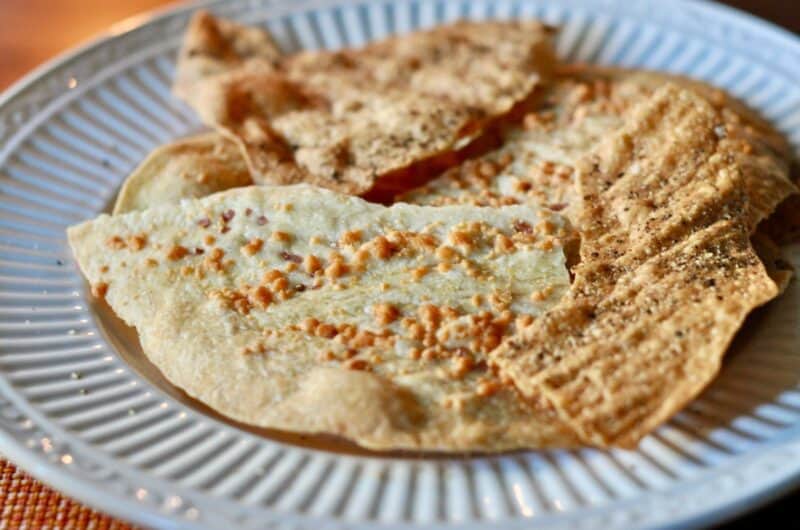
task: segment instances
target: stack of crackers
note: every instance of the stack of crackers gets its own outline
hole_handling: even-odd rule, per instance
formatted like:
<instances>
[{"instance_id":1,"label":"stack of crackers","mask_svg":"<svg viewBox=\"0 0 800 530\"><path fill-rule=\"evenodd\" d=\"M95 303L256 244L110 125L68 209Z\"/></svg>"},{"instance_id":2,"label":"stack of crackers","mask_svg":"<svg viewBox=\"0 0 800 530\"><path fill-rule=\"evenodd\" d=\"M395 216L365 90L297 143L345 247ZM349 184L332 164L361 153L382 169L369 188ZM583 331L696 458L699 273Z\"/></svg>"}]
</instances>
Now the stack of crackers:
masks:
<instances>
[{"instance_id":1,"label":"stack of crackers","mask_svg":"<svg viewBox=\"0 0 800 530\"><path fill-rule=\"evenodd\" d=\"M716 375L730 342L751 311L778 296L793 276L775 240L787 231L782 217L767 219L797 190L790 174L792 152L783 137L751 110L714 87L666 74L559 64L551 46L555 30L535 21L460 22L392 38L355 49L284 54L266 31L198 12L189 24L180 53L174 90L213 131L158 148L125 181L113 212L68 229L73 252L94 293L138 332L144 352L172 383L229 418L261 427L337 435L377 450L486 451L556 447L631 447L696 396Z\"/></svg>"}]
</instances>

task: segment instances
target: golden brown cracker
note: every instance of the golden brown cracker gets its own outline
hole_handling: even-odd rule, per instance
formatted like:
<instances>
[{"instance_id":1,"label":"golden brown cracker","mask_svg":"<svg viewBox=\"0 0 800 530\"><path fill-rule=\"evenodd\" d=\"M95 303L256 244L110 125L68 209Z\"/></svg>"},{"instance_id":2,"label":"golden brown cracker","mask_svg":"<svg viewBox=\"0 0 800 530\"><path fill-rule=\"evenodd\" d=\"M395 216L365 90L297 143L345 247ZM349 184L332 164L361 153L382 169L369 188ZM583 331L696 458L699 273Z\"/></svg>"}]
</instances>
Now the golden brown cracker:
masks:
<instances>
[{"instance_id":1,"label":"golden brown cracker","mask_svg":"<svg viewBox=\"0 0 800 530\"><path fill-rule=\"evenodd\" d=\"M791 151L783 137L743 104L720 90L694 80L668 74L601 67L572 65L560 68L559 74L544 90L538 108L526 116L521 127L511 131L500 148L476 159L467 161L421 187L400 196L398 200L419 204L460 204L493 205L528 203L553 207L574 220L580 212L574 177L574 166L605 138L621 127L631 107L650 97L660 86L673 82L698 94L718 111L718 120L714 130L736 161L744 176L744 184L751 202L750 226L751 230L774 210L777 204L788 195L797 192L790 175Z\"/></svg>"},{"instance_id":2,"label":"golden brown cracker","mask_svg":"<svg viewBox=\"0 0 800 530\"><path fill-rule=\"evenodd\" d=\"M188 101L204 121L240 142L254 176L259 182L281 184L306 182L352 194L367 192L380 177L458 148L477 136L486 125L529 96L533 89L552 68L554 59L550 44L550 29L536 22L459 22L374 43L356 50L304 52L261 66L245 57L226 59L227 70L201 76L179 71L176 93ZM188 32L181 56L187 55L195 32Z\"/></svg>"},{"instance_id":3,"label":"golden brown cracker","mask_svg":"<svg viewBox=\"0 0 800 530\"><path fill-rule=\"evenodd\" d=\"M729 145L716 129L722 117L708 103L692 92L667 84L637 108L626 125L581 165L579 187L583 204L579 225L582 238L581 257L570 292L557 307L495 351L493 361L529 397L545 395L586 444L630 446L669 417L704 388L716 374L728 344L749 311L779 294L749 242L750 209L744 183Z\"/></svg>"}]
</instances>

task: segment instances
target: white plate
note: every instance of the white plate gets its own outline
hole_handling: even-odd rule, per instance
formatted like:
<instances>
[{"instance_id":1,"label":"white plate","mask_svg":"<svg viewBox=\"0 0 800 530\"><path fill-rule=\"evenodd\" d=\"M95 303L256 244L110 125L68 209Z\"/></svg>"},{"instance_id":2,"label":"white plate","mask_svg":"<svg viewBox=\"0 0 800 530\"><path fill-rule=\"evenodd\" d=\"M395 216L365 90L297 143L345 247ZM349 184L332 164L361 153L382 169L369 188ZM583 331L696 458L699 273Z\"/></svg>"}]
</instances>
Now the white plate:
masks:
<instances>
[{"instance_id":1,"label":"white plate","mask_svg":"<svg viewBox=\"0 0 800 530\"><path fill-rule=\"evenodd\" d=\"M91 300L65 246L64 226L92 217L110 204L123 177L155 146L198 129L196 117L168 94L177 47L190 10L182 7L65 56L28 77L4 95L0 108L0 434L3 453L38 477L82 501L143 525L173 528L361 528L378 523L395 528L414 526L461 528L596 528L696 526L730 517L780 493L800 480L800 289L795 281L785 296L758 313L738 339L719 379L696 401L634 451L568 451L524 452L492 457L434 458L372 455L319 442L244 429L213 415L164 383L143 359L133 334ZM223 1L209 4L218 14L267 26L286 48L340 47L456 18L536 17L563 27L557 49L565 58L683 72L725 87L765 113L800 147L800 44L792 35L732 10L704 3L621 0L380 1ZM800 266L800 247L787 249L791 261Z\"/></svg>"}]
</instances>

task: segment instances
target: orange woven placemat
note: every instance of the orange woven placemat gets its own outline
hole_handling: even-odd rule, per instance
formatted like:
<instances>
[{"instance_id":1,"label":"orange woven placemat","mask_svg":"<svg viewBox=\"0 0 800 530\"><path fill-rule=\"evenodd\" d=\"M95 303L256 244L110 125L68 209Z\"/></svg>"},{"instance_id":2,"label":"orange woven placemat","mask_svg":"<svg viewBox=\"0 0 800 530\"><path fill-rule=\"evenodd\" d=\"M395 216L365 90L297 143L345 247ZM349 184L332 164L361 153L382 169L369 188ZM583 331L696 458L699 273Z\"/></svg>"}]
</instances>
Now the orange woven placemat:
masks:
<instances>
[{"instance_id":1,"label":"orange woven placemat","mask_svg":"<svg viewBox=\"0 0 800 530\"><path fill-rule=\"evenodd\" d=\"M9 462L0 458L0 523L0 530L58 530L81 529L104 530L134 530L132 526L91 509L65 497L34 479Z\"/></svg>"}]
</instances>

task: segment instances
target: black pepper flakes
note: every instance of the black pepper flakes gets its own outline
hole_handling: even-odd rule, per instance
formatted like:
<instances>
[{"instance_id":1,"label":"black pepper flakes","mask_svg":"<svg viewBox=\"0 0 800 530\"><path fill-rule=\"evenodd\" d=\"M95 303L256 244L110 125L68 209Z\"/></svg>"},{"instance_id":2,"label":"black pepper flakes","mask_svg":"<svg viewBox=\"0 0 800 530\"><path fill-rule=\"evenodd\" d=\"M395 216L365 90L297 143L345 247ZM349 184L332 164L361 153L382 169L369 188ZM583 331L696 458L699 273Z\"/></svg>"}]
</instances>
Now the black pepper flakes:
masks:
<instances>
[{"instance_id":1,"label":"black pepper flakes","mask_svg":"<svg viewBox=\"0 0 800 530\"><path fill-rule=\"evenodd\" d=\"M268 219L265 216L261 215L256 220L256 224L262 226L268 223Z\"/></svg>"}]
</instances>

